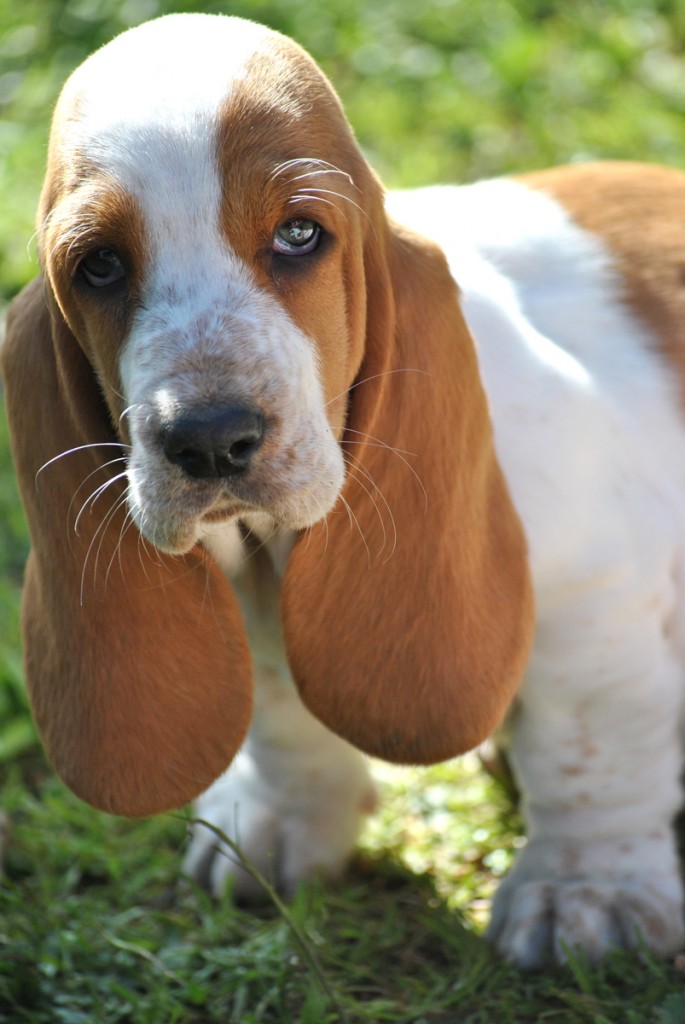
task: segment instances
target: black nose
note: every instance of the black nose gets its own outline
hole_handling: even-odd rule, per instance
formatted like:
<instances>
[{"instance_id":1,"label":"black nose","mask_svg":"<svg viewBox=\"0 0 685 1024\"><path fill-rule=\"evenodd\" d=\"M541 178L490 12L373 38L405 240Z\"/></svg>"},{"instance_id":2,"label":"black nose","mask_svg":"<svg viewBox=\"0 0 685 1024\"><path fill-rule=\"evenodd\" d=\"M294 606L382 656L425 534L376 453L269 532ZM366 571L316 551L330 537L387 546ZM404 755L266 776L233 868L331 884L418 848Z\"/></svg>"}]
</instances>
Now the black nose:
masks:
<instances>
[{"instance_id":1,"label":"black nose","mask_svg":"<svg viewBox=\"0 0 685 1024\"><path fill-rule=\"evenodd\" d=\"M249 468L252 458L263 442L264 434L263 416L251 406L234 404L221 407L186 412L162 428L161 436L162 447L167 458L192 478L200 479L229 477L244 474Z\"/></svg>"}]
</instances>

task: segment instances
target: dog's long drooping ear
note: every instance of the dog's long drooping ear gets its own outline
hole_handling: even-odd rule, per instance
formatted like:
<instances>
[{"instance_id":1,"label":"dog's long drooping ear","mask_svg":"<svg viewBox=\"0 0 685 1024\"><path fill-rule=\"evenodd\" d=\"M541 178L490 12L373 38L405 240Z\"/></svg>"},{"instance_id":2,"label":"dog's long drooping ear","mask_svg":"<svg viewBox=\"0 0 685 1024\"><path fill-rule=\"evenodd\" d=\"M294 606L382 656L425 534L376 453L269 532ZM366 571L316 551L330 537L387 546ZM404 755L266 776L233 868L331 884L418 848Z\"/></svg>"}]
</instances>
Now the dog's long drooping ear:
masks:
<instances>
[{"instance_id":1,"label":"dog's long drooping ear","mask_svg":"<svg viewBox=\"0 0 685 1024\"><path fill-rule=\"evenodd\" d=\"M370 233L365 256L367 315L366 353L352 395L344 444L349 469L341 500L326 522L298 540L286 573L283 614L291 665L304 702L328 727L370 754L395 762L426 763L451 757L477 744L498 724L519 684L528 656L533 630L533 605L525 541L496 458L485 395L480 380L473 341L461 315L457 290L441 252L431 244L382 221Z\"/></svg>"},{"instance_id":2,"label":"dog's long drooping ear","mask_svg":"<svg viewBox=\"0 0 685 1024\"><path fill-rule=\"evenodd\" d=\"M242 741L251 715L251 669L241 619L234 595L216 568L195 551L180 559L149 551L125 513L124 460L91 367L51 298L47 283L38 278L17 298L10 309L2 362L14 456L32 540L24 591L23 624L27 681L36 721L52 764L70 787L86 801L109 812L140 816L179 806L206 788L224 769Z\"/></svg>"}]
</instances>

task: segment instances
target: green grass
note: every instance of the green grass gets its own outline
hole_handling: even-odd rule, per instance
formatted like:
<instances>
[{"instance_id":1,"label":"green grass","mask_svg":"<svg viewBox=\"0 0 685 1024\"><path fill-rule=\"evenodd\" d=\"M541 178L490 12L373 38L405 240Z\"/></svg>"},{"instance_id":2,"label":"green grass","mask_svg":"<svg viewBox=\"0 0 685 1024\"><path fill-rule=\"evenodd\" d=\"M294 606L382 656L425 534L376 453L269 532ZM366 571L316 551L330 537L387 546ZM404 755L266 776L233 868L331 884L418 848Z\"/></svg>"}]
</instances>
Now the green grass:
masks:
<instances>
[{"instance_id":1,"label":"green grass","mask_svg":"<svg viewBox=\"0 0 685 1024\"><path fill-rule=\"evenodd\" d=\"M580 962L538 976L525 975L496 960L478 934L484 902L508 859L516 824L506 801L470 758L423 772L386 772L386 808L367 832L359 855L343 885L301 889L289 907L289 921L272 906L258 913L235 909L228 896L218 904L178 876L187 832L182 814L136 824L89 811L33 758L12 769L2 795L13 822L6 881L0 891L0 1021L42 1024L96 1024L113 1022L211 1024L322 1024L347 1021L351 1024L518 1024L541 1021L563 1024L681 1024L685 1017L685 985L673 966L618 953L593 971ZM304 951L296 932L304 933L307 947Z\"/></svg>"},{"instance_id":2,"label":"green grass","mask_svg":"<svg viewBox=\"0 0 685 1024\"><path fill-rule=\"evenodd\" d=\"M357 860L341 886L301 890L285 914L272 904L259 914L233 907L229 895L217 904L179 876L188 827L182 813L135 824L92 811L67 792L45 765L32 728L21 678L18 601L27 541L2 426L0 445L0 803L11 819L4 880L0 885L0 1022L43 1024L211 1024L329 1024L423 1024L684 1024L685 980L678 965L617 954L593 970L580 960L541 975L525 975L497 961L481 937L490 898L521 840L518 816L505 793L483 774L473 758L423 771L380 770L384 803L367 828ZM627 157L685 165L685 5L679 0L372 0L259 0L198 4L149 0L0 0L0 305L35 272L32 218L40 187L49 112L63 77L86 53L126 25L168 9L229 10L263 20L293 35L312 51L333 79L368 155L390 185L459 180L589 157Z\"/></svg>"},{"instance_id":3,"label":"green grass","mask_svg":"<svg viewBox=\"0 0 685 1024\"><path fill-rule=\"evenodd\" d=\"M159 13L185 9L233 13L264 21L294 37L311 50L337 86L364 149L390 186L470 179L592 156L650 159L682 166L685 160L685 75L683 69L685 6L681 0L377 0L220 0L202 3L177 0L0 0L0 281L0 297L8 298L35 269L33 248L29 245L42 171L49 111L65 76L89 51L129 25Z\"/></svg>"}]
</instances>

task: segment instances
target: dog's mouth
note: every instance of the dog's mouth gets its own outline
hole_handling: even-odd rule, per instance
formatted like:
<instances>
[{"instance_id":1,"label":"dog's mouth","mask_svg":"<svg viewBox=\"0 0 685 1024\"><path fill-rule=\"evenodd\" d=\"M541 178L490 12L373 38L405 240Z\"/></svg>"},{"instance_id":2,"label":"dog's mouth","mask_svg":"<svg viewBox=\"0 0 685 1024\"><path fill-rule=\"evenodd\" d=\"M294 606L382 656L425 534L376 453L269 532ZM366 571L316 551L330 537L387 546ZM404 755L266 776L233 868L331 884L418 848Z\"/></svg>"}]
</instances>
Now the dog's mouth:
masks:
<instances>
[{"instance_id":1,"label":"dog's mouth","mask_svg":"<svg viewBox=\"0 0 685 1024\"><path fill-rule=\"evenodd\" d=\"M146 485L141 489L146 492L144 498L140 487L130 491L130 512L142 536L157 549L171 555L182 555L187 553L202 539L207 528L227 527L247 518L267 516L280 526L291 528L300 525L289 520L287 505L279 509L273 507L273 496L268 492L265 496L255 487L255 498L237 496L221 489L217 494L217 485L205 483L190 487L162 489L158 494L151 493Z\"/></svg>"},{"instance_id":2,"label":"dog's mouth","mask_svg":"<svg viewBox=\"0 0 685 1024\"><path fill-rule=\"evenodd\" d=\"M311 430L286 441L271 432L244 467L231 467L231 472L218 472L223 466L213 466L213 472L193 472L143 445L134 446L127 466L129 510L143 538L157 548L171 554L186 554L200 539L205 528L232 523L247 516L266 515L280 528L297 531L310 527L327 515L335 504L344 480L344 464L339 447L325 432Z\"/></svg>"},{"instance_id":3,"label":"dog's mouth","mask_svg":"<svg viewBox=\"0 0 685 1024\"><path fill-rule=\"evenodd\" d=\"M186 486L185 482L175 481L170 485L166 473L161 481L153 476L139 472L129 465L128 476L129 480L128 497L129 512L142 537L155 548L168 554L179 555L185 554L195 546L204 526L231 522L247 512L252 506L238 498L217 492L216 485L196 482L195 486Z\"/></svg>"},{"instance_id":4,"label":"dog's mouth","mask_svg":"<svg viewBox=\"0 0 685 1024\"><path fill-rule=\"evenodd\" d=\"M199 521L203 524L214 524L224 522L229 522L246 514L246 508L236 510L223 508L210 510L200 516Z\"/></svg>"}]
</instances>

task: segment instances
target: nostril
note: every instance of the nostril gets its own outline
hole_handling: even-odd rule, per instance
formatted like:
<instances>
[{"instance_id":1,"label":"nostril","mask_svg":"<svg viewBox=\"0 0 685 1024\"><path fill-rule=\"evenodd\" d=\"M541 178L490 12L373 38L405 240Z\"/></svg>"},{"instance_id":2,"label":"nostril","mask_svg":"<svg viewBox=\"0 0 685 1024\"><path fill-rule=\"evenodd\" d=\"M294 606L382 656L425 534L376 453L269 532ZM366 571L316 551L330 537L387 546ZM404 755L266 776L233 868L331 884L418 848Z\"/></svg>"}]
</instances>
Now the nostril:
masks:
<instances>
[{"instance_id":1,"label":"nostril","mask_svg":"<svg viewBox=\"0 0 685 1024\"><path fill-rule=\"evenodd\" d=\"M255 444L259 439L256 435L249 438L243 438L233 443L230 448L228 453L231 458L238 460L242 458L249 457L254 449Z\"/></svg>"},{"instance_id":2,"label":"nostril","mask_svg":"<svg viewBox=\"0 0 685 1024\"><path fill-rule=\"evenodd\" d=\"M163 427L160 438L162 447L167 459L189 476L197 479L229 477L246 473L254 456L264 440L264 425L262 413L250 406L236 404L217 408L186 412Z\"/></svg>"}]
</instances>

